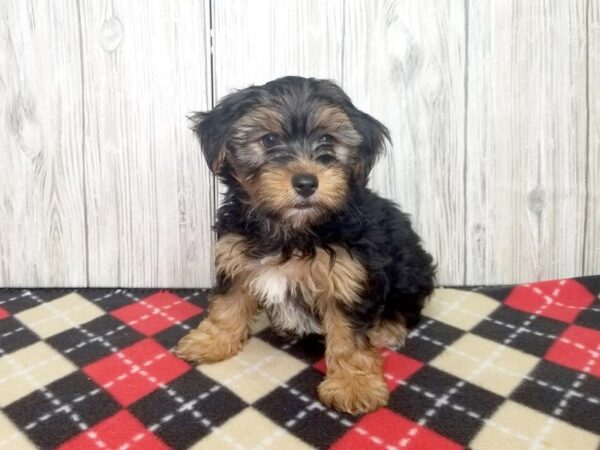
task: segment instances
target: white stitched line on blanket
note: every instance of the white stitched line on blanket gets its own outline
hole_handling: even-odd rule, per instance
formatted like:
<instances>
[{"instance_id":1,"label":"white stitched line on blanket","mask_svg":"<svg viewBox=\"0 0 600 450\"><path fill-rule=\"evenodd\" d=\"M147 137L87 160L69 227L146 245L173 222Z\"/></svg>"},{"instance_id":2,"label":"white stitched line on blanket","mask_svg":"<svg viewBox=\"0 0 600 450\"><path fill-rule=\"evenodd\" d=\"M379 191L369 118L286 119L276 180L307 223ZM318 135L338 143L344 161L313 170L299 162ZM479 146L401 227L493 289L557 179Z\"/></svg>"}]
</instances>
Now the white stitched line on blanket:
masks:
<instances>
[{"instance_id":1,"label":"white stitched line on blanket","mask_svg":"<svg viewBox=\"0 0 600 450\"><path fill-rule=\"evenodd\" d=\"M218 428L213 426L211 422L206 418L204 418L200 412L192 409L193 406L201 400L203 400L211 394L221 389L220 385L216 384L207 391L201 394L195 399L187 402L177 410L177 414L173 413L168 414L149 426L147 429L153 432L170 421L180 413L189 410L193 414L195 418L200 420L204 426L211 429L214 433L222 438L227 442L237 448L243 449L244 448L231 437ZM222 386L227 386L236 380L244 376L246 372L252 369L251 367L221 382ZM178 403L182 403L185 400L169 387L166 392ZM275 355L272 355L259 361L253 366L259 366L266 363L272 359ZM120 448L127 448L131 441L129 441ZM285 349L292 345L294 341L281 348ZM145 433L139 433L143 436ZM173 392L176 396L171 395Z\"/></svg>"},{"instance_id":2,"label":"white stitched line on blanket","mask_svg":"<svg viewBox=\"0 0 600 450\"><path fill-rule=\"evenodd\" d=\"M161 382L141 367L147 367L158 360L163 358L168 354L164 352L154 356L152 360L145 361L141 366L136 364L115 347L111 343L100 338L100 344L110 349L112 353L118 357L122 362L131 367L129 373L119 375L116 379L104 384L103 387L110 387L117 381L121 381L131 374L136 373L143 376L157 387L165 392L179 404L185 404L185 399L173 389ZM190 409L195 418L201 418L202 414L198 411L191 409L199 400L206 398L211 393L217 391L220 387L216 384L212 389L200 395L195 402L189 402L185 409ZM129 447L134 439L137 441L141 440L147 433L140 433L119 448L125 449ZM93 333L81 326L74 327L84 334L89 337L94 337ZM168 421L163 421L159 424L154 424L152 432ZM235 443L231 437L230 443L235 446ZM209 419L204 418L203 423ZM217 433L221 433L220 430L215 431Z\"/></svg>"},{"instance_id":3,"label":"white stitched line on blanket","mask_svg":"<svg viewBox=\"0 0 600 450\"><path fill-rule=\"evenodd\" d=\"M581 307L577 306L569 305L559 302L554 302L553 305L559 306L568 309L573 309L583 311L587 311L600 312L600 309L595 308Z\"/></svg>"},{"instance_id":4,"label":"white stitched line on blanket","mask_svg":"<svg viewBox=\"0 0 600 450\"><path fill-rule=\"evenodd\" d=\"M408 430L404 438L400 440L398 444L402 447L406 447L410 441L418 432L418 425L422 426L426 423L427 419L424 418L432 415L431 409L425 412L425 416L420 418L415 426ZM437 317L439 319L443 317L453 310L458 309L458 305L460 301L464 301L470 293L469 291L465 291L461 297L457 302L453 304L446 307ZM419 327L415 330L409 334L409 337L417 335L423 328ZM440 406L436 401L434 409ZM427 326L434 322L432 321L427 322ZM456 389L455 385L452 389ZM445 397L448 397L447 393Z\"/></svg>"},{"instance_id":5,"label":"white stitched line on blanket","mask_svg":"<svg viewBox=\"0 0 600 450\"><path fill-rule=\"evenodd\" d=\"M93 338L87 341L83 341L76 345L63 351L64 354L68 354L87 345L91 343L99 340L103 337L107 337L113 334L126 328L130 325L140 322L154 316L155 314L149 315L147 314L137 319L118 326L114 329L102 334L97 335ZM164 306L163 309L168 309L175 305L177 302ZM188 330L190 329L186 324L180 324L184 329Z\"/></svg>"},{"instance_id":6,"label":"white stitched line on blanket","mask_svg":"<svg viewBox=\"0 0 600 450\"><path fill-rule=\"evenodd\" d=\"M523 441L530 442L531 438L516 432L503 425L499 424L490 418L486 418L480 415L480 414L461 405L456 403L446 402L445 405L470 417L483 422L487 425L489 425L507 434L514 436ZM416 392L430 399L434 399L438 397L433 393L414 384L409 383L404 380L396 379L392 376L388 376L387 378L393 380L395 383L403 385ZM405 444L400 446L404 447L408 444L408 440Z\"/></svg>"},{"instance_id":7,"label":"white stitched line on blanket","mask_svg":"<svg viewBox=\"0 0 600 450\"><path fill-rule=\"evenodd\" d=\"M408 334L407 339L410 339L411 336L416 335L429 327L433 324L437 322L451 312L458 309L458 304L466 299L468 295L470 295L472 291L464 291L462 296L454 303L449 305L443 310L438 313L435 319L431 318L428 320L420 324L415 328L411 330Z\"/></svg>"},{"instance_id":8,"label":"white stitched line on blanket","mask_svg":"<svg viewBox=\"0 0 600 450\"><path fill-rule=\"evenodd\" d=\"M82 341L76 345L62 351L63 354L68 354L96 341L101 341L105 337L107 337L127 327L127 325L123 324L114 329L100 335L94 334L92 335L94 336L86 341ZM20 371L12 373L9 377L0 378L0 384L10 379L19 377L24 374L46 365L62 357L59 355L46 359L37 364L31 365ZM147 315L144 321L151 316ZM190 329L186 325L186 329Z\"/></svg>"},{"instance_id":9,"label":"white stitched line on blanket","mask_svg":"<svg viewBox=\"0 0 600 450\"><path fill-rule=\"evenodd\" d=\"M5 300L0 301L0 305L2 305L16 300L23 297L27 297L30 295L30 291L26 290L24 290L18 295Z\"/></svg>"},{"instance_id":10,"label":"white stitched line on blanket","mask_svg":"<svg viewBox=\"0 0 600 450\"><path fill-rule=\"evenodd\" d=\"M546 418L543 428L538 434L531 447L531 448L536 449L542 444L542 440L548 435L557 422L567 406L569 401L576 389L580 387L583 382L587 377L592 368L596 363L596 359L600 351L600 343L596 348L597 351L591 353L591 357L588 360L581 373L579 373L575 380L562 396L558 404L552 412L553 416Z\"/></svg>"},{"instance_id":11,"label":"white stitched line on blanket","mask_svg":"<svg viewBox=\"0 0 600 450\"><path fill-rule=\"evenodd\" d=\"M539 448L542 444L543 439L548 435L559 419L565 409L572 394L574 388L578 388L583 382L596 362L596 357L591 357L584 368L582 373L578 374L574 382L571 386L561 398L558 404L553 411L551 416L546 418L544 425L536 437L530 448L535 449ZM597 348L600 350L600 344Z\"/></svg>"},{"instance_id":12,"label":"white stitched line on blanket","mask_svg":"<svg viewBox=\"0 0 600 450\"><path fill-rule=\"evenodd\" d=\"M164 309L168 309L175 305L183 302L183 300L179 299L163 308L155 307L131 293L124 290L123 294L138 303L150 310L152 314L150 315L159 315L163 317L172 323L189 332L193 328L170 316L163 311ZM127 323L130 325L136 323L140 320L135 320Z\"/></svg>"},{"instance_id":13,"label":"white stitched line on blanket","mask_svg":"<svg viewBox=\"0 0 600 450\"><path fill-rule=\"evenodd\" d=\"M320 403L308 397L286 383L282 382L268 373L260 370L254 370L259 374L264 377L269 379L279 387L284 389L308 405L299 411L294 418L290 419L285 423L285 427L290 428L294 426L307 415L307 412L313 409L317 409L324 412L327 408ZM357 425L353 430L364 436L368 437L371 441L379 445L383 445L385 443L383 439L376 435L370 433ZM352 427L353 423L342 417L334 411L328 410L326 414L344 426L348 427ZM455 409L469 415L474 416L480 420L488 421L475 413L459 405L451 405L456 407ZM271 441L280 435L284 433L285 429L281 428L272 435L266 438L258 444L258 448L267 441ZM426 394L433 395L417 387L414 387L416 391L422 394ZM386 449L391 450L396 450L399 448L392 445L386 445ZM249 365L251 364L242 359L238 360L244 365ZM399 384L408 384L402 380L394 380ZM390 374L387 378L393 378ZM502 427L496 424L498 429Z\"/></svg>"},{"instance_id":14,"label":"white stitched line on blanket","mask_svg":"<svg viewBox=\"0 0 600 450\"><path fill-rule=\"evenodd\" d=\"M56 320L58 318L64 318L66 323L72 323L68 318L69 315L84 308L89 307L90 300L84 298L85 302L75 307L65 311L54 313L53 314L33 322L27 324L30 328L36 325L42 324L47 322ZM49 302L45 302L34 294L29 291L29 296L33 298L35 297L39 299L38 303L46 307L51 309L55 309L51 303L63 297L59 297ZM91 300L91 302L95 302L106 299L113 295L113 293L111 293Z\"/></svg>"},{"instance_id":15,"label":"white stitched line on blanket","mask_svg":"<svg viewBox=\"0 0 600 450\"><path fill-rule=\"evenodd\" d=\"M30 384L30 386L34 387L48 400L55 406L61 406L60 409L64 409L71 419L80 430L85 431L87 436L93 441L95 445L101 448L107 446L104 442L98 438L89 436L90 433L88 424L82 420L80 416L74 411L71 404L62 402L45 385L27 373L25 376ZM17 366L19 372L22 369L11 354L5 353L3 357L13 367ZM0 442L0 446L5 442L9 442L23 434L18 430L6 439ZM35 301L40 304L44 303L42 299L29 291L29 296ZM50 305L50 310L54 313L58 312L56 308Z\"/></svg>"},{"instance_id":16,"label":"white stitched line on blanket","mask_svg":"<svg viewBox=\"0 0 600 450\"><path fill-rule=\"evenodd\" d=\"M493 368L493 362L507 350L508 344L518 336L521 332L521 327L527 326L532 322L547 308L552 304L553 299L545 294L538 287L532 287L535 293L542 296L547 301L540 306L537 310L526 319L525 322L503 341L503 346L495 348L490 355L483 360L481 365L479 366L465 378L460 380L456 383L439 398L432 407L428 409L425 413L416 423L422 426L426 424L431 417L433 417L442 406L448 403L450 397L454 395L469 382L478 376L491 365ZM407 432L408 436L400 441L404 448L418 432L417 425ZM556 298L560 292L560 289L556 288L552 294ZM561 280L558 285L562 287L566 282L566 280ZM526 283L526 288L531 286ZM412 436L409 435L413 432Z\"/></svg>"},{"instance_id":17,"label":"white stitched line on blanket","mask_svg":"<svg viewBox=\"0 0 600 450\"><path fill-rule=\"evenodd\" d=\"M485 418L478 413L459 404L447 402L447 406L470 417L480 421L492 427L497 429L503 433L514 437L525 442L531 442L532 439L496 422L490 418ZM437 395L414 384L409 383L405 380L397 379L390 374L386 374L385 377L393 381L397 384L402 385L427 398L432 399L436 399ZM353 430L364 436L369 436L370 440L382 446L385 444L385 440L375 435L360 427L356 426ZM411 439L418 433L418 427L412 427L408 432L406 437L397 444L402 448L406 447ZM393 445L387 444L385 448L389 450L394 450L399 448Z\"/></svg>"},{"instance_id":18,"label":"white stitched line on blanket","mask_svg":"<svg viewBox=\"0 0 600 450\"><path fill-rule=\"evenodd\" d=\"M135 364L123 355L121 350L120 351L109 342L89 331L79 324L74 324L71 322L72 327L78 330L89 338L95 338L99 337L101 345L106 347L126 364L130 366ZM184 402L184 399L171 388L169 388L163 383L157 383L157 379L144 370L139 370L138 366L137 371L140 375L144 376L156 386L165 392L179 403ZM146 434L142 434L142 436L138 435L134 437L139 441ZM96 442L99 440L93 438L88 432L86 435ZM127 448L129 444L124 444L121 448ZM192 413L201 414L197 411L193 410ZM222 433L219 429L215 432L218 434ZM231 441L232 445L234 445L233 439L229 437ZM102 445L96 444L97 446L102 447ZM43 302L40 298L39 302ZM131 370L137 370L135 368Z\"/></svg>"},{"instance_id":19,"label":"white stitched line on blanket","mask_svg":"<svg viewBox=\"0 0 600 450\"><path fill-rule=\"evenodd\" d=\"M314 409L324 411L328 408L308 397L298 390L292 387L288 384L279 380L269 373L256 368L261 366L268 360L272 359L272 356L267 357L255 364L251 364L243 359L243 353L237 356L238 360L242 365L247 366L244 370L244 374L250 369L255 372L268 379L279 387L284 389L308 405L295 415L296 416L285 423L286 427L291 428L304 418L309 410ZM461 405L453 403L448 403L448 406L468 416L484 422L501 431L507 434L515 436L521 440L529 442L531 439L495 422L491 419L483 417L477 413ZM397 384L401 384L426 397L432 399L437 398L434 394L416 385L407 383L405 380L396 379L390 374L385 374L385 378L393 380ZM336 412L329 410L326 414L346 427L351 428L353 423L342 417ZM368 438L377 444L380 440L383 446L384 441L382 438L371 434L366 430L356 426L355 431L358 427L362 432L358 431L360 434L374 437L375 439ZM277 433L265 439L273 439L284 432L284 429L280 429ZM392 445L386 445L387 450L394 450L398 448Z\"/></svg>"},{"instance_id":20,"label":"white stitched line on blanket","mask_svg":"<svg viewBox=\"0 0 600 450\"><path fill-rule=\"evenodd\" d=\"M57 411L65 410L65 411L81 431L84 431L90 429L88 425L72 408L69 404L61 402L44 384L40 382L32 375L27 374L25 377L30 385L34 387L53 405L58 406ZM4 350L0 349L0 355L14 368L20 368L19 364L9 353L5 353ZM11 442L18 437L24 435L18 430L4 439L0 440L0 447L3 447ZM102 446L102 442L98 440L93 439L95 443L100 442L95 445ZM46 414L49 418L52 415Z\"/></svg>"},{"instance_id":21,"label":"white stitched line on blanket","mask_svg":"<svg viewBox=\"0 0 600 450\"><path fill-rule=\"evenodd\" d=\"M108 347L115 354L127 364L127 362L133 362L125 358L121 353L117 351L117 348L113 346L108 342L104 340L101 336L98 336L86 329L80 325L77 324L73 327L88 336L93 338L86 342L90 342L96 339L101 339L101 344ZM156 378L149 376L145 376L147 378L160 388L164 390L179 403L185 400L172 389L168 388L162 383L156 384ZM91 432L86 433L94 442L99 448L105 447L104 443L98 439L96 434L90 431ZM52 414L44 414L42 417L29 424L28 430L36 426L41 420L41 419L46 420L52 416ZM88 394L80 396L72 402L74 403L79 402L92 395L94 395L100 391L99 389L95 389ZM72 405L66 404L64 406L54 411L54 413L58 412L63 409L67 408L68 412L72 410ZM44 303L40 298L35 296L30 292L26 293L34 298L40 304ZM144 432L135 436L132 440L138 441L144 437ZM8 439L11 441L16 437L23 434L17 431ZM226 440L236 447L240 446L234 442L228 435ZM52 395L44 385L40 389L45 396L46 392ZM219 389L219 385L215 385L209 392L213 392ZM143 370L139 370L139 373L144 376L149 374ZM208 396L208 393L203 393L199 398ZM136 301L141 301L131 294L130 298L136 299ZM198 411L191 411L197 418ZM126 449L129 445L125 444L120 448ZM218 434L224 434L219 430L214 431ZM20 370L20 372L30 372L32 369L26 371ZM110 334L116 330L111 330L111 332L105 334ZM149 365L147 360L144 366ZM60 357L58 356L51 359L57 359ZM161 358L155 357L155 361ZM103 297L108 299L108 295ZM166 356L163 352L162 357ZM36 386L41 385L38 382ZM77 417L76 413L72 413ZM70 321L72 326L73 325L72 321ZM48 364L48 359L45 363ZM85 428L87 430L87 423ZM145 304L144 306L150 306ZM50 309L54 309L51 306Z\"/></svg>"},{"instance_id":22,"label":"white stitched line on blanket","mask_svg":"<svg viewBox=\"0 0 600 450\"><path fill-rule=\"evenodd\" d=\"M275 389L279 387L284 389L299 399L307 405L296 414L295 418L288 420L285 425L289 429L305 417L308 411L316 408L322 411L326 409L324 406L303 394L299 391L291 387L286 383L273 376L273 375L260 369L260 367L272 360L275 356L274 354L265 357L255 363L250 363L243 358L243 353L236 356L238 362L245 366L242 372L244 374L251 372L257 373L270 381L275 385ZM255 448L260 448L264 445L268 445L281 435L285 433L285 428L279 428L276 432L260 441ZM347 427L353 426L351 422L341 417L336 413L332 411L327 411L327 415L338 421L343 425ZM280 348L285 350L295 343L296 339ZM236 375L227 380L237 379L240 376ZM225 385L229 384L228 381L222 383Z\"/></svg>"},{"instance_id":23,"label":"white stitched line on blanket","mask_svg":"<svg viewBox=\"0 0 600 450\"><path fill-rule=\"evenodd\" d=\"M29 291L24 291L20 296L14 297L3 302L0 302L0 305L5 302L9 302L23 297L28 297L34 295ZM97 298L91 300L91 302L97 302L103 300L112 296L119 291L113 291L113 292ZM19 328L3 334L0 337L4 338L9 336L15 333L22 331L26 329L26 327L19 327ZM47 321L53 318L45 318L35 322L28 324L31 325L36 325ZM69 313L78 310L81 306L67 312ZM37 303L41 304L40 302Z\"/></svg>"},{"instance_id":24,"label":"white stitched line on blanket","mask_svg":"<svg viewBox=\"0 0 600 450\"><path fill-rule=\"evenodd\" d=\"M517 373L496 365L490 364L494 369L517 378L522 378L547 388L560 392L565 391L565 388L536 378L529 375L524 375ZM431 343L437 346L444 347L446 351L452 352L476 362L482 362L484 361L470 354L457 349L451 346L447 346L442 342L424 335L416 334L414 337ZM574 391L573 394L578 397L583 397L589 402L596 405L600 403L600 398L585 395L580 392Z\"/></svg>"},{"instance_id":25,"label":"white stitched line on blanket","mask_svg":"<svg viewBox=\"0 0 600 450\"><path fill-rule=\"evenodd\" d=\"M191 413L202 422L205 427L209 428L226 441L237 448L245 448L239 444L230 436L223 432L218 427L214 427L208 419L202 418L202 414L192 409ZM254 364L250 365L241 372L221 382L221 386L227 386L244 376L248 372L254 371L257 368L267 363L275 357L275 355L271 355L260 360ZM188 402L177 410L177 413L181 413L192 408L197 402L204 399L213 393L221 389L220 385L216 384L212 388L205 392L195 399ZM147 427L152 432L159 428L173 419L177 414L170 413L160 419L156 422ZM281 348L288 348L294 343L291 343ZM239 354L235 358L241 359ZM179 403L182 403L176 398L174 399Z\"/></svg>"},{"instance_id":26,"label":"white stitched line on blanket","mask_svg":"<svg viewBox=\"0 0 600 450\"><path fill-rule=\"evenodd\" d=\"M237 448L243 449L244 448L231 437L218 428L213 426L211 422L206 418L204 418L200 412L192 409L195 404L221 389L220 385L216 384L205 392L201 394L195 399L187 402L177 410L177 414L171 413L164 416L156 422L147 427L152 433L165 424L169 422L180 413L189 410L195 418L200 420L203 425L208 428L227 442ZM251 367L221 382L222 386L227 386L243 376L248 371L252 370ZM166 388L166 392L178 403L186 401L171 388ZM276 355L272 355L257 362L254 366L259 366L266 363L272 359ZM282 349L288 349L295 341L292 342L282 347ZM131 441L129 441L120 448L126 448L130 445ZM145 433L139 433L143 436ZM172 393L176 396L171 395Z\"/></svg>"},{"instance_id":27,"label":"white stitched line on blanket","mask_svg":"<svg viewBox=\"0 0 600 450\"><path fill-rule=\"evenodd\" d=\"M592 357L597 357L600 353L587 347L584 344L570 340L570 339L551 334L547 334L524 327L519 328L524 332L529 333L539 337L544 337L556 341L560 341L572 345L577 348L588 352ZM488 316L482 316L465 309L458 308L458 311L462 313L479 319L484 321L488 321L501 326L511 329L517 329L517 325L510 324L496 319L492 319ZM442 300L437 300L435 301L441 304L450 304Z\"/></svg>"},{"instance_id":28,"label":"white stitched line on blanket","mask_svg":"<svg viewBox=\"0 0 600 450\"><path fill-rule=\"evenodd\" d=\"M187 301L191 299L192 298L199 296L201 293L206 292L210 289L203 289L194 292L191 294L187 296L183 297L183 300Z\"/></svg>"},{"instance_id":29,"label":"white stitched line on blanket","mask_svg":"<svg viewBox=\"0 0 600 450\"><path fill-rule=\"evenodd\" d=\"M11 335L24 330L26 328L22 326L20 327L19 327L14 330L7 332L6 332L1 335L0 334L0 338L5 338Z\"/></svg>"}]
</instances>

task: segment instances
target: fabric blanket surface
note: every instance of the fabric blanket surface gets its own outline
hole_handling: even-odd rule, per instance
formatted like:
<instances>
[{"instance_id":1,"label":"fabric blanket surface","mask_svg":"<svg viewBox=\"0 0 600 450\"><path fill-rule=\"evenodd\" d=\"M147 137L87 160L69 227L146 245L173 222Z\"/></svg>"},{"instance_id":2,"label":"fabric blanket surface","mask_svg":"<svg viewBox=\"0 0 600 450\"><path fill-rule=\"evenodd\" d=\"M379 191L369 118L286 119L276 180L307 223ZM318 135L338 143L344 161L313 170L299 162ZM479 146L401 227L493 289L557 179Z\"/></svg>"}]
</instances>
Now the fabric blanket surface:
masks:
<instances>
[{"instance_id":1,"label":"fabric blanket surface","mask_svg":"<svg viewBox=\"0 0 600 450\"><path fill-rule=\"evenodd\" d=\"M172 349L182 336L197 326L208 306L207 290L71 289L0 289L0 448L133 449L310 449L488 449L511 448L599 449L600 441L600 277L584 277L512 286L438 289L426 308L421 323L411 331L404 349L383 349L385 375L390 391L390 405L371 414L356 417L327 409L316 398L316 388L324 375L323 344L318 336L289 341L276 335L269 328L267 319L260 315L242 352L228 361L194 367L172 355Z\"/></svg>"}]
</instances>

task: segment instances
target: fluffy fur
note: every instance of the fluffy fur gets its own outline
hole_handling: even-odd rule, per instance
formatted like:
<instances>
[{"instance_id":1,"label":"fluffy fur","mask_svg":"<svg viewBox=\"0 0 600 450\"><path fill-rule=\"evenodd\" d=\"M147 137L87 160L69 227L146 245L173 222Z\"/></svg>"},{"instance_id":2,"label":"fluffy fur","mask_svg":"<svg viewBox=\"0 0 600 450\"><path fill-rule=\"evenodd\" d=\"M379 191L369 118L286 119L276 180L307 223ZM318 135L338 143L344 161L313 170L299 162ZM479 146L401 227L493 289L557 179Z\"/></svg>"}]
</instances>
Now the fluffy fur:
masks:
<instances>
[{"instance_id":1,"label":"fluffy fur","mask_svg":"<svg viewBox=\"0 0 600 450\"><path fill-rule=\"evenodd\" d=\"M385 405L388 394L382 374L378 346L403 343L407 328L417 324L425 300L433 290L434 269L431 256L425 252L406 215L391 201L381 198L366 187L369 173L390 137L387 129L378 121L356 108L345 93L331 81L286 76L261 86L253 86L225 97L212 111L193 114L192 119L209 167L229 187L215 225L219 240L216 249L217 280L207 320L180 342L177 351L180 356L196 362L217 361L236 353L247 337L249 323L258 307L264 308L271 318L274 327L285 333L300 335L317 332L325 335L328 375L319 388L319 396L326 405L351 413L368 412ZM315 182L314 193L301 193L296 175L309 175Z\"/></svg>"}]
</instances>

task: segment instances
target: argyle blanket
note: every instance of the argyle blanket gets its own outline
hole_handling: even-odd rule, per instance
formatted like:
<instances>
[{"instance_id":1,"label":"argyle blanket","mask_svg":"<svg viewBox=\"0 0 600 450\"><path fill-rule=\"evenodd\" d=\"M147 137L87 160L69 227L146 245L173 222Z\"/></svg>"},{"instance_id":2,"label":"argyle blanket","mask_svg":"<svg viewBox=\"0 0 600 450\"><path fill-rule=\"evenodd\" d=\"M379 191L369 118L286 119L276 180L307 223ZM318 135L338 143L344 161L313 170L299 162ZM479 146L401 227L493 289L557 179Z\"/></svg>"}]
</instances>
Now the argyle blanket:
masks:
<instances>
[{"instance_id":1,"label":"argyle blanket","mask_svg":"<svg viewBox=\"0 0 600 450\"><path fill-rule=\"evenodd\" d=\"M397 450L402 449L480 449L517 448L597 449L600 444L600 276L512 286L459 289L438 289L427 307L421 324L411 332L405 348L383 350L386 379L391 393L389 407L358 418L330 410L319 403L314 392L324 373L323 345L318 336L289 342L270 332L266 318L259 318L242 353L227 362L193 367L170 353L179 338L197 325L207 307L206 290L63 290L41 289L0 290L0 448L131 449L197 448L202 449L304 449L313 448Z\"/></svg>"}]
</instances>

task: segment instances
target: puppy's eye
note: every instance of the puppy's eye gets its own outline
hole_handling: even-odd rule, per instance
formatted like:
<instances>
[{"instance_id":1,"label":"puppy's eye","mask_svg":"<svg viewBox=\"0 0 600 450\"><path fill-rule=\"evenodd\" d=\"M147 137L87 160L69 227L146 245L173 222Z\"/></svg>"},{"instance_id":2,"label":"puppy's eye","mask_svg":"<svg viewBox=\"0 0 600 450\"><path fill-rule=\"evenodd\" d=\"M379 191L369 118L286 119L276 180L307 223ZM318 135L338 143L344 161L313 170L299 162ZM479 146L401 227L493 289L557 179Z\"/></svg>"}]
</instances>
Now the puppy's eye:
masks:
<instances>
[{"instance_id":1,"label":"puppy's eye","mask_svg":"<svg viewBox=\"0 0 600 450\"><path fill-rule=\"evenodd\" d=\"M322 145L331 145L334 143L335 139L331 135L327 134L320 136L318 143Z\"/></svg>"},{"instance_id":2,"label":"puppy's eye","mask_svg":"<svg viewBox=\"0 0 600 450\"><path fill-rule=\"evenodd\" d=\"M262 137L261 140L263 144L266 148L271 148L276 146L280 144L280 136L275 133L269 133Z\"/></svg>"},{"instance_id":3,"label":"puppy's eye","mask_svg":"<svg viewBox=\"0 0 600 450\"><path fill-rule=\"evenodd\" d=\"M336 160L335 156L334 156L330 154L322 154L316 158L317 162L319 162L323 164L328 164L333 162Z\"/></svg>"}]
</instances>

